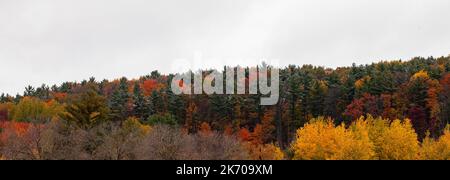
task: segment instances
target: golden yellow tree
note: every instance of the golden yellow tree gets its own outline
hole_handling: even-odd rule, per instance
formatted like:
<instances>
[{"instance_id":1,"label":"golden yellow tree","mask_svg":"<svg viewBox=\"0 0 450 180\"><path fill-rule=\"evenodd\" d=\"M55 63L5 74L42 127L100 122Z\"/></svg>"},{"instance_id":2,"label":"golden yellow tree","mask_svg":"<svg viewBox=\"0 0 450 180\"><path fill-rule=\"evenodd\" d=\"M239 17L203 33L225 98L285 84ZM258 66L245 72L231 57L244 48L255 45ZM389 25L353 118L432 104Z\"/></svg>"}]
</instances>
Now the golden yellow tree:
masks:
<instances>
[{"instance_id":1,"label":"golden yellow tree","mask_svg":"<svg viewBox=\"0 0 450 180\"><path fill-rule=\"evenodd\" d=\"M124 122L122 126L122 130L127 133L129 133L133 132L140 136L144 136L148 134L151 130L151 126L142 124L139 120L139 119L134 117L130 117Z\"/></svg>"},{"instance_id":2,"label":"golden yellow tree","mask_svg":"<svg viewBox=\"0 0 450 180\"><path fill-rule=\"evenodd\" d=\"M322 118L313 120L302 128L297 131L297 138L291 146L294 153L294 159L299 160L334 160L371 159L375 153L372 151L373 146L370 141L366 125L363 121L355 123L352 129L346 129L344 125L335 127L331 120L326 120Z\"/></svg>"},{"instance_id":3,"label":"golden yellow tree","mask_svg":"<svg viewBox=\"0 0 450 180\"><path fill-rule=\"evenodd\" d=\"M422 144L420 151L420 159L429 160L450 160L450 125L446 130L443 136L442 136L437 140L431 139L433 138L426 138Z\"/></svg>"},{"instance_id":4,"label":"golden yellow tree","mask_svg":"<svg viewBox=\"0 0 450 180\"><path fill-rule=\"evenodd\" d=\"M285 159L285 156L282 150L277 146L273 144L254 144L250 142L246 142L245 146L249 153L250 159L255 160L281 160Z\"/></svg>"},{"instance_id":5,"label":"golden yellow tree","mask_svg":"<svg viewBox=\"0 0 450 180\"><path fill-rule=\"evenodd\" d=\"M383 160L412 160L418 158L419 147L419 143L417 139L417 135L414 130L409 120L402 121L398 120L395 120L386 128L383 123L375 122L377 124L373 130L372 135L372 140L376 146L377 154L377 158Z\"/></svg>"},{"instance_id":6,"label":"golden yellow tree","mask_svg":"<svg viewBox=\"0 0 450 180\"><path fill-rule=\"evenodd\" d=\"M370 139L369 132L369 122L364 119L365 118L359 118L350 128L352 135L353 140L350 146L343 152L345 152L342 157L342 159L346 159L359 160L357 159L368 160L372 159L376 156L374 149L375 147L373 143Z\"/></svg>"}]
</instances>

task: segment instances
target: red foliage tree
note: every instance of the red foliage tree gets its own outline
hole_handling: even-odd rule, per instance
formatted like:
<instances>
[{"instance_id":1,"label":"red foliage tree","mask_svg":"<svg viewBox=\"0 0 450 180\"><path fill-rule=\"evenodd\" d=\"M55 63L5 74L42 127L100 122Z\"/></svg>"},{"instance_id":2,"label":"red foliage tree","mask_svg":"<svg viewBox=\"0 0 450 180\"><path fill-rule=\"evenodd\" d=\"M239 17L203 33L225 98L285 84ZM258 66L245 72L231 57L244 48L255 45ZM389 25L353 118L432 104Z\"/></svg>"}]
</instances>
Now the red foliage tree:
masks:
<instances>
[{"instance_id":1,"label":"red foliage tree","mask_svg":"<svg viewBox=\"0 0 450 180\"><path fill-rule=\"evenodd\" d=\"M8 118L8 110L6 109L0 109L0 121L6 121Z\"/></svg>"},{"instance_id":2,"label":"red foliage tree","mask_svg":"<svg viewBox=\"0 0 450 180\"><path fill-rule=\"evenodd\" d=\"M19 136L25 135L31 125L28 123L20 122L16 122L2 121L4 122L0 122L0 143L4 143L5 141L10 135L9 133L13 133ZM11 130L9 131L5 131L6 129Z\"/></svg>"},{"instance_id":3,"label":"red foliage tree","mask_svg":"<svg viewBox=\"0 0 450 180\"><path fill-rule=\"evenodd\" d=\"M423 108L419 106L415 106L411 108L410 108L408 112L408 118L412 119L411 120L411 122L419 138L419 140L422 140L424 138L425 138L428 127L427 116L425 111L424 108Z\"/></svg>"},{"instance_id":4,"label":"red foliage tree","mask_svg":"<svg viewBox=\"0 0 450 180\"><path fill-rule=\"evenodd\" d=\"M393 99L392 95L386 94L382 94L380 97L383 105L382 116L383 118L388 119L397 119L397 116L395 108L394 108L392 103Z\"/></svg>"},{"instance_id":5,"label":"red foliage tree","mask_svg":"<svg viewBox=\"0 0 450 180\"><path fill-rule=\"evenodd\" d=\"M349 105L348 105L344 113L344 115L349 117L353 120L354 120L364 115L364 104L362 100L360 99L356 99Z\"/></svg>"},{"instance_id":6,"label":"red foliage tree","mask_svg":"<svg viewBox=\"0 0 450 180\"><path fill-rule=\"evenodd\" d=\"M353 102L349 105L347 107L344 113L345 116L349 117L353 120L355 120L359 118L364 115L369 114L376 117L380 116L387 117L396 117L395 110L392 105L392 99L391 95L388 95L384 94L379 96L375 96L367 93L364 93L361 98L353 100Z\"/></svg>"}]
</instances>

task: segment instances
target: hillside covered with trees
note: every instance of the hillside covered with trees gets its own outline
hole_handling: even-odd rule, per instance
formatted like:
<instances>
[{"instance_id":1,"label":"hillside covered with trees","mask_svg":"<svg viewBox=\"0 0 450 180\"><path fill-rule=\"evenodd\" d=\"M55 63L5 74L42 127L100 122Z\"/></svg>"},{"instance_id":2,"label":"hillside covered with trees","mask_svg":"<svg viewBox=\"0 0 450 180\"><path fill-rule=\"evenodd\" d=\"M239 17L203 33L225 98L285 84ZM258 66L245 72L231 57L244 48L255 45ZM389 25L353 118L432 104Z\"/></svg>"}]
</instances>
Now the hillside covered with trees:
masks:
<instances>
[{"instance_id":1,"label":"hillside covered with trees","mask_svg":"<svg viewBox=\"0 0 450 180\"><path fill-rule=\"evenodd\" d=\"M99 81L93 78L79 82L65 82L60 85L33 87L27 86L23 94L15 96L0 94L0 159L163 159L167 160L186 159L252 159L256 160L305 159L450 159L450 64L450 56L435 58L415 58L408 61L386 61L372 64L337 68L333 69L308 65L299 66L293 65L280 69L280 98L275 106L259 106L260 95L175 95L169 88L174 75L163 75L156 71L136 79L121 78L113 81L105 80Z\"/></svg>"}]
</instances>

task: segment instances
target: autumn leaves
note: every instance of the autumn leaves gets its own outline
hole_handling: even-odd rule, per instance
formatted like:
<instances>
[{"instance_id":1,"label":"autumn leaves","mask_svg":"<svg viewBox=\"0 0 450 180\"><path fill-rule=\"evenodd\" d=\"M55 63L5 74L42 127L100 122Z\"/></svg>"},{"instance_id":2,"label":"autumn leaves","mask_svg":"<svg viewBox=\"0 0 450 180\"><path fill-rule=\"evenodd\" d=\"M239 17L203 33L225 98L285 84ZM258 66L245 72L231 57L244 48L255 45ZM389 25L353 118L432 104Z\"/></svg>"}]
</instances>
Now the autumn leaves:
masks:
<instances>
[{"instance_id":1,"label":"autumn leaves","mask_svg":"<svg viewBox=\"0 0 450 180\"><path fill-rule=\"evenodd\" d=\"M370 116L367 118L361 118L349 126L342 125L336 126L329 120L321 118L315 119L297 131L297 139L292 143L291 148L294 153L293 159L302 160L406 160L429 159L435 159L450 160L450 131L446 130L444 135L438 140L427 138L422 144L418 141L417 136L409 120L397 120L391 121L387 119L375 118Z\"/></svg>"}]
</instances>

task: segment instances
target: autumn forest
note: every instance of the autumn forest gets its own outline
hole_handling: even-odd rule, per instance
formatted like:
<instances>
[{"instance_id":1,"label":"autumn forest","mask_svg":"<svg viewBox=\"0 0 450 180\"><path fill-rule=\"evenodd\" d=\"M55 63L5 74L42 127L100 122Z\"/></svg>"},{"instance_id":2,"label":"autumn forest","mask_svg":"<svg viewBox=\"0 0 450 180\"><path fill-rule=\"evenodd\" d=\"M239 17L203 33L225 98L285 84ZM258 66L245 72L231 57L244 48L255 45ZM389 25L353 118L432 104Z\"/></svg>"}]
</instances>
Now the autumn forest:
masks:
<instances>
[{"instance_id":1,"label":"autumn forest","mask_svg":"<svg viewBox=\"0 0 450 180\"><path fill-rule=\"evenodd\" d=\"M292 65L280 69L279 100L275 106L259 106L261 95L228 95L224 94L204 95L175 95L170 87L174 74L165 75L155 71L135 79L98 80L93 77L79 82L67 82L57 85L27 86L21 95L0 94L0 159L5 160L73 160L133 160L137 159L154 160L420 160L425 159L450 161L450 56L444 57L414 58L407 61L386 61L365 65L353 65L334 69L307 65L300 66ZM246 72L246 81L250 76Z\"/></svg>"}]
</instances>

